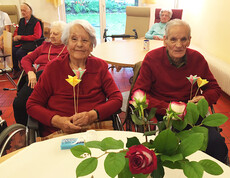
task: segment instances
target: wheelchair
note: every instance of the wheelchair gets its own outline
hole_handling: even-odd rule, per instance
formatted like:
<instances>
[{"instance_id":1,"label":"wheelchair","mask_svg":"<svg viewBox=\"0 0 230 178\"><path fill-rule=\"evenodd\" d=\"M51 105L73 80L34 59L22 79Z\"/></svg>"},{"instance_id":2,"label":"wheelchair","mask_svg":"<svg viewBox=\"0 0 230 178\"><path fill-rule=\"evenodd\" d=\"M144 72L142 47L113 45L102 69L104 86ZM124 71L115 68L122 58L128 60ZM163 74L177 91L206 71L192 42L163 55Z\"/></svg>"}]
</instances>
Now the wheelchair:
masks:
<instances>
[{"instance_id":1,"label":"wheelchair","mask_svg":"<svg viewBox=\"0 0 230 178\"><path fill-rule=\"evenodd\" d=\"M37 138L41 136L39 128L40 127L40 123L36 120L34 119L30 116L28 116L27 126L25 126L21 124L15 124L8 127L7 128L6 121L0 118L0 126L4 125L4 129L0 132L0 157L1 157L11 152L15 151L24 147L28 146L33 143L36 142ZM113 126L114 130L124 130L122 126L121 120L119 116L120 110L118 111L112 115Z\"/></svg>"}]
</instances>

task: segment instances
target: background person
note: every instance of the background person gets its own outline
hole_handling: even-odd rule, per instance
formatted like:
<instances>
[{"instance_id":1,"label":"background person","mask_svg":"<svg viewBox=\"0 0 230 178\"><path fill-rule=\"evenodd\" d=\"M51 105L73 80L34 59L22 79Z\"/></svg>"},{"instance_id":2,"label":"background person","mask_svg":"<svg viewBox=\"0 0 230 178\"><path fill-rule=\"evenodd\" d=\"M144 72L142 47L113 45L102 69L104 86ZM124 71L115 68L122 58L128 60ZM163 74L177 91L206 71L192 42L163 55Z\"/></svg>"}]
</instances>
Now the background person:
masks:
<instances>
[{"instance_id":1,"label":"background person","mask_svg":"<svg viewBox=\"0 0 230 178\"><path fill-rule=\"evenodd\" d=\"M31 53L22 58L21 63L22 67L25 71L27 73L28 79L26 82L18 92L16 97L15 98L13 103L14 115L16 122L22 124L26 126L27 124L27 120L28 116L26 110L26 103L33 90L33 89L36 84L38 79L48 62L53 60L62 58L64 56L68 53L66 46L62 43L61 38L62 33L65 27L66 23L61 21L56 21L51 24L50 38L50 42L48 42L44 41L42 45L37 48Z\"/></svg>"},{"instance_id":2,"label":"background person","mask_svg":"<svg viewBox=\"0 0 230 178\"><path fill-rule=\"evenodd\" d=\"M45 136L61 129L64 133L71 133L80 132L82 128L88 126L92 123L98 121L106 120L120 108L122 104L122 96L111 75L108 69L108 64L103 60L90 55L93 49L96 45L96 36L95 31L91 24L84 20L76 20L67 25L67 27L64 31L62 37L63 44L66 44L69 52L63 59L50 62L46 67L27 102L27 110L28 114L37 120L42 124L42 135ZM78 111L75 115L73 88L66 80L68 75L72 76L76 75L73 70L78 70L80 67L82 70L87 69L81 77L81 81L75 88L75 92L78 93Z\"/></svg>"},{"instance_id":3,"label":"background person","mask_svg":"<svg viewBox=\"0 0 230 178\"><path fill-rule=\"evenodd\" d=\"M5 30L9 32L10 32L10 28L12 23L11 22L10 18L9 18L8 14L2 11L0 11L0 54L2 54L3 46L3 31Z\"/></svg>"},{"instance_id":4,"label":"background person","mask_svg":"<svg viewBox=\"0 0 230 178\"><path fill-rule=\"evenodd\" d=\"M36 43L35 45L34 41L39 39L42 38L42 30L41 25L39 20L32 15L32 10L31 6L24 2L21 6L21 13L23 17L23 18L20 19L18 29L16 29L14 34L13 41L12 55L13 61L13 77L11 78L15 79L18 78L21 72L20 68L19 68L18 64L21 60L28 52L33 51L36 47Z\"/></svg>"},{"instance_id":5,"label":"background person","mask_svg":"<svg viewBox=\"0 0 230 178\"><path fill-rule=\"evenodd\" d=\"M210 70L206 60L204 58L200 53L194 50L187 48L190 44L191 37L190 26L185 22L178 19L174 19L167 23L164 39L164 47L159 48L151 51L146 55L141 68L140 73L134 86L133 91L140 89L145 92L149 101L149 108L157 108L156 115L157 119L160 121L165 114L170 102L175 101L190 102L197 103L200 99L204 98L208 101L209 105L216 103L221 93L221 89ZM225 163L228 154L228 150L224 139L215 128L208 127L209 133L209 140L206 152L208 154ZM194 97L190 100L190 92L191 86L187 78L185 78L191 75L197 75L203 79L207 79L209 82L201 88L204 93L199 92L198 95ZM198 86L194 84L192 94L195 95Z\"/></svg>"},{"instance_id":6,"label":"background person","mask_svg":"<svg viewBox=\"0 0 230 178\"><path fill-rule=\"evenodd\" d=\"M160 18L160 22L159 23L155 23L145 35L146 40L147 39L162 40L163 40L163 38L165 31L166 24L171 18L173 13L171 9L161 9L160 13L159 14Z\"/></svg>"}]
</instances>

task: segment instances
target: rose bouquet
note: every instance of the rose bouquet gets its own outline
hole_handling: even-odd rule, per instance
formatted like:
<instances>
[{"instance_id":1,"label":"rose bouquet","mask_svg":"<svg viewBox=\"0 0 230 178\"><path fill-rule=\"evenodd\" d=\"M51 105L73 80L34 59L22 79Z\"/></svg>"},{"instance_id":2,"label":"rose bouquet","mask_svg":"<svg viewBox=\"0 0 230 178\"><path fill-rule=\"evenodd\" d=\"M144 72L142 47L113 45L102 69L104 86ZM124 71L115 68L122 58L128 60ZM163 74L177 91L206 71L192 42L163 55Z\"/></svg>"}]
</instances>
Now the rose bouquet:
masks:
<instances>
[{"instance_id":1,"label":"rose bouquet","mask_svg":"<svg viewBox=\"0 0 230 178\"><path fill-rule=\"evenodd\" d=\"M202 177L204 172L214 175L219 175L223 173L222 168L214 161L206 159L198 161L191 161L186 158L189 156L199 150L205 151L207 146L208 138L208 129L202 126L218 127L229 119L224 115L218 113L214 114L208 115L208 103L205 99L201 99L197 104L191 103L186 104L181 102L172 102L166 110L166 114L162 122L156 123L156 130L152 131L148 130L147 128L155 114L155 109L152 109L147 115L145 111L148 105L148 101L146 99L146 94L138 89L134 94L130 102L134 107L132 119L135 124L144 126L144 134L147 140L141 144L137 137L127 138L126 147L121 140L116 140L110 137L106 138L101 141L94 141L86 142L84 146L80 145L72 148L71 150L72 154L78 158L86 158L76 167L76 176L79 177L87 175L93 172L97 168L98 160L102 155L107 155L104 162L104 168L109 177L113 177L117 176L126 178L137 177L149 177L159 178L164 177L164 166L173 169L182 169L186 177ZM96 148L101 150L105 153L98 157L92 157L91 154L90 148ZM148 136L157 134L154 140L148 140ZM196 126L199 116L203 118L200 124ZM116 148L117 152L113 152ZM190 128L185 130L188 126Z\"/></svg>"}]
</instances>

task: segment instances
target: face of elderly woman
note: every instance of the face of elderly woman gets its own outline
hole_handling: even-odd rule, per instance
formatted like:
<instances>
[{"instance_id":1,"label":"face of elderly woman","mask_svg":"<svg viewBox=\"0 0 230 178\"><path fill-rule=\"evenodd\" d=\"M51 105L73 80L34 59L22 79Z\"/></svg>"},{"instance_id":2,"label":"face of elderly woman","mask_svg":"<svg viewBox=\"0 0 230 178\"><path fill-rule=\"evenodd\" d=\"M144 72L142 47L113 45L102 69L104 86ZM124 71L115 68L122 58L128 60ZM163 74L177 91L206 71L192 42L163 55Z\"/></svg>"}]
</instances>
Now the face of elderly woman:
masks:
<instances>
[{"instance_id":1,"label":"face of elderly woman","mask_svg":"<svg viewBox=\"0 0 230 178\"><path fill-rule=\"evenodd\" d=\"M166 23L170 20L170 16L168 15L171 14L167 11L163 11L161 14L160 19L161 23Z\"/></svg>"},{"instance_id":2,"label":"face of elderly woman","mask_svg":"<svg viewBox=\"0 0 230 178\"><path fill-rule=\"evenodd\" d=\"M55 26L51 28L50 33L50 39L51 43L55 45L59 45L62 44L61 38L62 34L62 32L58 26Z\"/></svg>"},{"instance_id":3,"label":"face of elderly woman","mask_svg":"<svg viewBox=\"0 0 230 178\"><path fill-rule=\"evenodd\" d=\"M31 17L32 11L31 10L27 5L23 4L19 7L21 8L21 13L24 18L29 19Z\"/></svg>"},{"instance_id":4,"label":"face of elderly woman","mask_svg":"<svg viewBox=\"0 0 230 178\"><path fill-rule=\"evenodd\" d=\"M70 29L70 33L67 46L70 56L70 58L77 60L80 59L86 59L89 55L91 51L92 53L93 47L93 46L90 40L90 36L89 35L81 25L75 25Z\"/></svg>"},{"instance_id":5,"label":"face of elderly woman","mask_svg":"<svg viewBox=\"0 0 230 178\"><path fill-rule=\"evenodd\" d=\"M172 59L176 61L180 59L185 55L187 47L191 44L190 43L191 37L189 37L189 30L187 26L181 25L177 25L171 27L168 32L168 36L166 38L164 35L164 44L166 47L168 51L169 55Z\"/></svg>"}]
</instances>

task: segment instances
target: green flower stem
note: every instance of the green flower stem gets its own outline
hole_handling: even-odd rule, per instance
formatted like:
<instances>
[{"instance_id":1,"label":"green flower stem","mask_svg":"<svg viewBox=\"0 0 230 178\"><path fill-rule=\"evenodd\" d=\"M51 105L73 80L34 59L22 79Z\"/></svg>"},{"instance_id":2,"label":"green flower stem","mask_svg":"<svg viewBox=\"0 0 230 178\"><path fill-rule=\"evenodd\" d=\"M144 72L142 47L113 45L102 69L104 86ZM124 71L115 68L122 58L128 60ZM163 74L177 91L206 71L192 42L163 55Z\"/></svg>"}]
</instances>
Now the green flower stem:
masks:
<instances>
[{"instance_id":1,"label":"green flower stem","mask_svg":"<svg viewBox=\"0 0 230 178\"><path fill-rule=\"evenodd\" d=\"M103 156L110 153L111 152L105 151L103 154L97 157L94 158L98 159ZM126 149L122 149L124 150L120 150L119 152L126 152L128 150Z\"/></svg>"},{"instance_id":2,"label":"green flower stem","mask_svg":"<svg viewBox=\"0 0 230 178\"><path fill-rule=\"evenodd\" d=\"M168 117L168 121L167 124L166 129L170 127L170 123L173 113L170 113Z\"/></svg>"},{"instance_id":3,"label":"green flower stem","mask_svg":"<svg viewBox=\"0 0 230 178\"><path fill-rule=\"evenodd\" d=\"M196 97L198 92L200 88L199 86L196 92L194 97Z\"/></svg>"},{"instance_id":4,"label":"green flower stem","mask_svg":"<svg viewBox=\"0 0 230 178\"><path fill-rule=\"evenodd\" d=\"M192 98L192 96L193 84L191 86L190 97L190 101Z\"/></svg>"},{"instance_id":5,"label":"green flower stem","mask_svg":"<svg viewBox=\"0 0 230 178\"><path fill-rule=\"evenodd\" d=\"M141 117L144 122L144 134L147 129L147 123L144 118L144 110L142 105L140 105L141 111ZM148 142L148 140L147 135L145 136L146 142Z\"/></svg>"}]
</instances>

